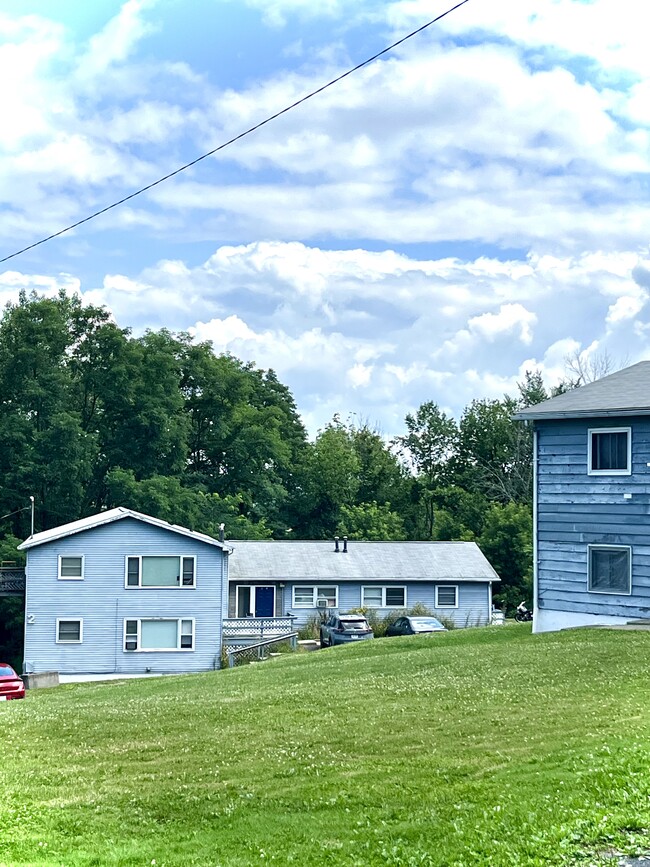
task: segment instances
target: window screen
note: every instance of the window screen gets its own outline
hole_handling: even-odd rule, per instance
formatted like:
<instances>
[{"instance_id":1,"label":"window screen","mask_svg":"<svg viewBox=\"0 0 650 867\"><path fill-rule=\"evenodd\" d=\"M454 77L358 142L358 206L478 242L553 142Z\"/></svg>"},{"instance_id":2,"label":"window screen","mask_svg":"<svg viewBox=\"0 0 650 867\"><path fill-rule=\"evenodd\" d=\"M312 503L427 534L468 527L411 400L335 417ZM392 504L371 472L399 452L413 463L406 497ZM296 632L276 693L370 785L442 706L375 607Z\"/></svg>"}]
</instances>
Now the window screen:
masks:
<instances>
[{"instance_id":1,"label":"window screen","mask_svg":"<svg viewBox=\"0 0 650 867\"><path fill-rule=\"evenodd\" d=\"M591 470L603 472L612 471L625 471L629 470L628 461L628 431L616 431L612 432L600 431L593 431L591 435Z\"/></svg>"},{"instance_id":2,"label":"window screen","mask_svg":"<svg viewBox=\"0 0 650 867\"><path fill-rule=\"evenodd\" d=\"M60 642L80 642L81 638L81 620L58 620L58 631L57 640Z\"/></svg>"},{"instance_id":3,"label":"window screen","mask_svg":"<svg viewBox=\"0 0 650 867\"><path fill-rule=\"evenodd\" d=\"M382 595L383 595L381 586L368 586L363 587L362 602L363 607L382 607Z\"/></svg>"},{"instance_id":4,"label":"window screen","mask_svg":"<svg viewBox=\"0 0 650 867\"><path fill-rule=\"evenodd\" d=\"M437 586L436 601L437 607L456 607L457 603L457 586Z\"/></svg>"},{"instance_id":5,"label":"window screen","mask_svg":"<svg viewBox=\"0 0 650 867\"><path fill-rule=\"evenodd\" d=\"M403 587L387 587L385 592L386 598L386 607L405 607L405 591Z\"/></svg>"},{"instance_id":6,"label":"window screen","mask_svg":"<svg viewBox=\"0 0 650 867\"><path fill-rule=\"evenodd\" d=\"M589 553L589 590L597 592L629 593L631 589L630 585L631 575L630 565L631 553L629 548L605 548L591 547Z\"/></svg>"},{"instance_id":7,"label":"window screen","mask_svg":"<svg viewBox=\"0 0 650 867\"><path fill-rule=\"evenodd\" d=\"M83 577L83 558L80 556L62 556L60 559L60 578L79 578Z\"/></svg>"}]
</instances>

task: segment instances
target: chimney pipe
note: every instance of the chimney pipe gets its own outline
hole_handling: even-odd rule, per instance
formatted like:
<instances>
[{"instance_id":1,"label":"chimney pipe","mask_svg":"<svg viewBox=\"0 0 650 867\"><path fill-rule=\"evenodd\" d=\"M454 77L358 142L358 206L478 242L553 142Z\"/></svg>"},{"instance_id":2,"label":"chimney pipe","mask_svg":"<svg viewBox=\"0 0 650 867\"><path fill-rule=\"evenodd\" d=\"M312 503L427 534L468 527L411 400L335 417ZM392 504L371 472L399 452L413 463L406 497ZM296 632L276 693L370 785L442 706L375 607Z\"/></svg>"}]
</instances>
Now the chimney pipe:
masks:
<instances>
[{"instance_id":1,"label":"chimney pipe","mask_svg":"<svg viewBox=\"0 0 650 867\"><path fill-rule=\"evenodd\" d=\"M334 537L335 545L335 553L339 553L339 537L337 536Z\"/></svg>"},{"instance_id":2,"label":"chimney pipe","mask_svg":"<svg viewBox=\"0 0 650 867\"><path fill-rule=\"evenodd\" d=\"M226 524L222 523L219 526L219 540L222 544L225 540L225 525Z\"/></svg>"},{"instance_id":3,"label":"chimney pipe","mask_svg":"<svg viewBox=\"0 0 650 867\"><path fill-rule=\"evenodd\" d=\"M348 551L348 540L347 536L343 536L343 553L347 553Z\"/></svg>"}]
</instances>

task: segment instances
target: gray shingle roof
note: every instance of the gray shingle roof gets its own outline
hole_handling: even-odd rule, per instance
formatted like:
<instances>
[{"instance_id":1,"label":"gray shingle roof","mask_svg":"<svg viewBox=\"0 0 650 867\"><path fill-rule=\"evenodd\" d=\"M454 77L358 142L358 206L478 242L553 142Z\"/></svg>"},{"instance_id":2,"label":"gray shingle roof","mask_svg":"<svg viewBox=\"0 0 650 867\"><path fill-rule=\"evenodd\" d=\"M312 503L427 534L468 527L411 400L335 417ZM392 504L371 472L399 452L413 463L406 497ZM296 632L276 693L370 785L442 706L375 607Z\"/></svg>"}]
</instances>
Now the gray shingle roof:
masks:
<instances>
[{"instance_id":1,"label":"gray shingle roof","mask_svg":"<svg viewBox=\"0 0 650 867\"><path fill-rule=\"evenodd\" d=\"M650 414L650 361L643 361L605 377L538 404L519 411L514 417L523 420L536 420L556 418L597 417L641 415Z\"/></svg>"},{"instance_id":2,"label":"gray shingle roof","mask_svg":"<svg viewBox=\"0 0 650 867\"><path fill-rule=\"evenodd\" d=\"M334 553L334 542L229 541L235 551L229 559L229 577L231 581L274 580L329 580L344 581L397 580L422 581L441 580L466 581L499 581L498 576L477 545L472 542L365 542L349 541L347 553Z\"/></svg>"}]
</instances>

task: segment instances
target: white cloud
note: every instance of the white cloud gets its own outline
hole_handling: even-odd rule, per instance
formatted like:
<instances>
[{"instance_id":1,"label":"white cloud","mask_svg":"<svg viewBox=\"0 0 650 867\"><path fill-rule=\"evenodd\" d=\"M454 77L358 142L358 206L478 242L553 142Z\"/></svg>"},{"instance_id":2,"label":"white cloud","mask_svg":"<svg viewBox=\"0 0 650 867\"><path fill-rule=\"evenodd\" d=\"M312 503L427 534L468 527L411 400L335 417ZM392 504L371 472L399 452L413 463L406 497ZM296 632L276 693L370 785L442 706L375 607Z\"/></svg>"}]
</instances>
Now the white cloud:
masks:
<instances>
[{"instance_id":1,"label":"white cloud","mask_svg":"<svg viewBox=\"0 0 650 867\"><path fill-rule=\"evenodd\" d=\"M194 268L179 260L164 260L133 278L116 273L105 276L102 287L83 293L87 301L108 304L120 324L135 326L136 332L163 325L188 330L199 340L211 340L217 352L225 351L265 368L271 366L296 394L297 402L312 431L326 423L332 406L339 413L357 412L376 421L389 433L397 432L405 414L430 398L458 416L472 399L516 392L516 381L526 369L540 369L550 385L565 376L565 357L576 352L608 351L614 358L641 357L650 350L650 329L631 310L644 299L642 260L630 253L612 254L592 253L576 258L530 256L526 262L502 262L485 256L465 263L459 259L419 260L390 251L375 253L365 250L324 250L297 243L262 242L220 248L201 265Z\"/></svg>"},{"instance_id":2,"label":"white cloud","mask_svg":"<svg viewBox=\"0 0 650 867\"><path fill-rule=\"evenodd\" d=\"M532 327L537 321L537 316L520 304L507 304L501 306L497 313L484 313L470 319L469 324L470 331L483 337L491 342L502 335L509 335L514 333L522 343L529 345L533 338Z\"/></svg>"}]
</instances>

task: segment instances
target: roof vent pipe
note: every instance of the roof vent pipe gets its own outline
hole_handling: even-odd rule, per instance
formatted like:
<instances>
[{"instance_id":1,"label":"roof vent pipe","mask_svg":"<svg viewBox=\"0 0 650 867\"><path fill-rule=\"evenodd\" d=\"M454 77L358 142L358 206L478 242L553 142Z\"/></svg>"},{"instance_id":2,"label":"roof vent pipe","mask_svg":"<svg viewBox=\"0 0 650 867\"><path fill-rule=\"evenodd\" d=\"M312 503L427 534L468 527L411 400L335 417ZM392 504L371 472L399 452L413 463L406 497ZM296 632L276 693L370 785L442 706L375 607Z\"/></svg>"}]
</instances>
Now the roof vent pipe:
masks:
<instances>
[{"instance_id":1,"label":"roof vent pipe","mask_svg":"<svg viewBox=\"0 0 650 867\"><path fill-rule=\"evenodd\" d=\"M219 540L222 544L225 540L225 525L226 524L222 523L219 526Z\"/></svg>"},{"instance_id":2,"label":"roof vent pipe","mask_svg":"<svg viewBox=\"0 0 650 867\"><path fill-rule=\"evenodd\" d=\"M348 551L348 540L347 536L343 536L343 553L347 553Z\"/></svg>"},{"instance_id":3,"label":"roof vent pipe","mask_svg":"<svg viewBox=\"0 0 650 867\"><path fill-rule=\"evenodd\" d=\"M334 537L335 545L335 550L334 548L335 553L339 553L339 537L337 536Z\"/></svg>"}]
</instances>

